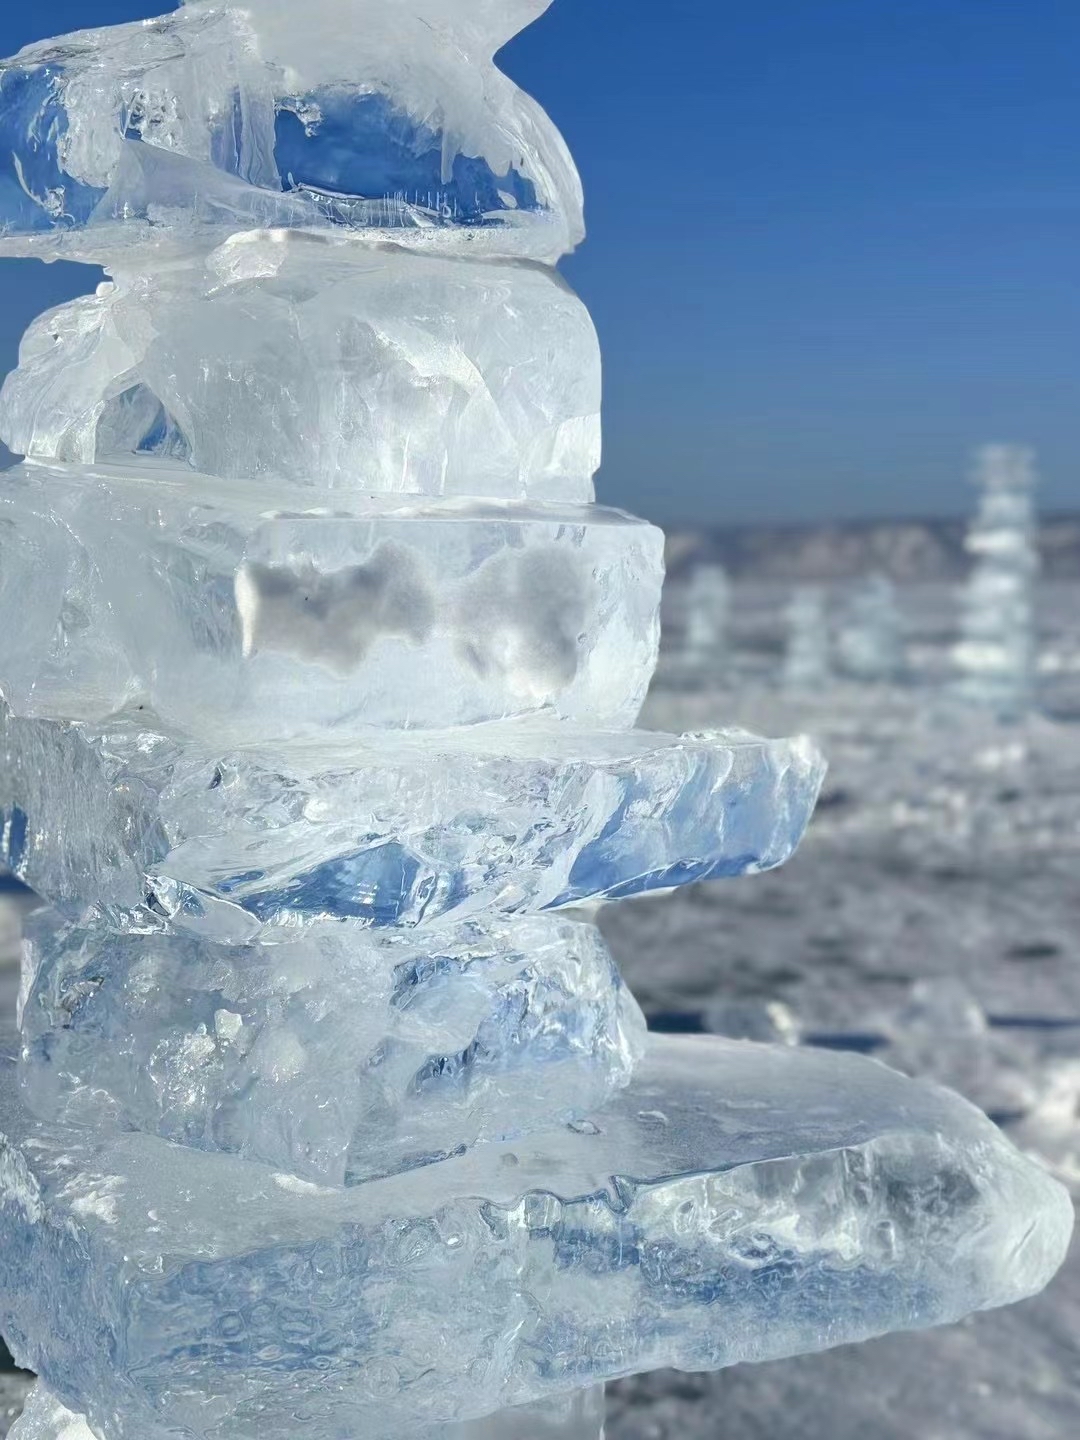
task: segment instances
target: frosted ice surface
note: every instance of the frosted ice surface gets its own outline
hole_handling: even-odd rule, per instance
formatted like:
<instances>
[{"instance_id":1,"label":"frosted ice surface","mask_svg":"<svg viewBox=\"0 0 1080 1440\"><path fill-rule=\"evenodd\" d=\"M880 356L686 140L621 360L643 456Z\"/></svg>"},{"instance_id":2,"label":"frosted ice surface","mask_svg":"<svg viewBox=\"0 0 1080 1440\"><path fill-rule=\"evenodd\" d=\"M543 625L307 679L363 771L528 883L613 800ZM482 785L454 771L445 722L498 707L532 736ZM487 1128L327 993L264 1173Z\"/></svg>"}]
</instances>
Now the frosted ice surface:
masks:
<instances>
[{"instance_id":1,"label":"frosted ice surface","mask_svg":"<svg viewBox=\"0 0 1080 1440\"><path fill-rule=\"evenodd\" d=\"M154 1136L42 1124L28 1118L10 1065L0 1085L0 1187L6 1238L0 1257L0 1324L18 1359L34 1368L63 1403L82 1406L96 1430L131 1436L158 1425L200 1436L294 1437L298 1425L385 1437L413 1425L468 1418L661 1364L702 1370L826 1347L896 1328L919 1328L1024 1297L1044 1285L1063 1258L1073 1220L1068 1194L963 1100L856 1057L711 1039L655 1039L630 1084L588 1123L511 1144L489 1144L420 1170L345 1189L310 1185L259 1164L170 1145Z\"/></svg>"},{"instance_id":2,"label":"frosted ice surface","mask_svg":"<svg viewBox=\"0 0 1080 1440\"><path fill-rule=\"evenodd\" d=\"M0 635L0 693L18 714L99 721L126 706L145 710L161 724L214 740L278 740L305 733L351 735L375 727L412 729L476 724L530 713L615 729L634 723L656 662L664 545L660 530L618 512L593 507L515 506L383 497L301 507L248 486L192 475L157 459L124 470L29 464L6 473L0 496L0 605L18 608L22 621Z\"/></svg>"},{"instance_id":3,"label":"frosted ice surface","mask_svg":"<svg viewBox=\"0 0 1080 1440\"><path fill-rule=\"evenodd\" d=\"M505 1139L581 1118L627 1081L644 1042L645 1023L594 927L556 918L470 921L449 930L368 932L352 924L323 924L268 946L229 947L175 937L117 936L57 927L55 917L40 916L31 924L21 1023L23 1096L41 1118L153 1132L180 1144L241 1154L322 1183L345 1183L422 1164L480 1140Z\"/></svg>"},{"instance_id":4,"label":"frosted ice surface","mask_svg":"<svg viewBox=\"0 0 1080 1440\"><path fill-rule=\"evenodd\" d=\"M598 1385L574 1393L495 1413L475 1420L412 1428L398 1433L410 1440L603 1440L605 1401L604 1386ZM96 1440L84 1417L68 1409L39 1381L31 1391L20 1419L10 1433L13 1440ZM144 1440L154 1440L155 1435L163 1439L164 1431L143 1431Z\"/></svg>"},{"instance_id":5,"label":"frosted ice surface","mask_svg":"<svg viewBox=\"0 0 1080 1440\"><path fill-rule=\"evenodd\" d=\"M39 316L22 341L19 364L0 394L0 433L14 453L84 464L121 460L135 452L172 456L211 476L265 482L268 505L288 487L298 490L292 502L311 504L311 489L590 502L600 457L600 353L586 308L557 276L540 268L509 263L471 264L290 234L251 232L234 236L208 256L145 272L116 269L114 284Z\"/></svg>"},{"instance_id":6,"label":"frosted ice surface","mask_svg":"<svg viewBox=\"0 0 1080 1440\"><path fill-rule=\"evenodd\" d=\"M28 47L0 66L0 253L57 255L101 261L157 245L208 249L234 230L277 227L340 231L358 238L468 253L526 256L551 262L583 238L581 185L564 143L545 113L490 62L494 49L548 7L542 0L348 0L319 0L300 7L288 0L231 6L206 0L148 22L86 31Z\"/></svg>"},{"instance_id":7,"label":"frosted ice surface","mask_svg":"<svg viewBox=\"0 0 1080 1440\"><path fill-rule=\"evenodd\" d=\"M368 745L219 749L183 744L132 726L96 733L51 722L6 719L0 706L0 860L69 917L129 930L178 929L238 942L324 917L354 916L373 926L412 925L489 908L518 913L768 869L783 862L797 845L815 804L825 768L818 752L805 740L767 742L734 730L679 738L639 732L612 734L507 726L386 739Z\"/></svg>"}]
</instances>

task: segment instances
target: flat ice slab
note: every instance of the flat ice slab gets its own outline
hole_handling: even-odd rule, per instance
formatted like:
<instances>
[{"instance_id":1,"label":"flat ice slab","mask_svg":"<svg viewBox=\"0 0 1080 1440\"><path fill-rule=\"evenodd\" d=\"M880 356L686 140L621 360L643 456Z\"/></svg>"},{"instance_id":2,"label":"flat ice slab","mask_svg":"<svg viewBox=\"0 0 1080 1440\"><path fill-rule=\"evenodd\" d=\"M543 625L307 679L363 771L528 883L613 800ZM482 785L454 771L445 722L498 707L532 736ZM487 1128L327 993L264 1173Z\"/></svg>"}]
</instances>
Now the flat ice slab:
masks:
<instances>
[{"instance_id":1,"label":"flat ice slab","mask_svg":"<svg viewBox=\"0 0 1080 1440\"><path fill-rule=\"evenodd\" d=\"M507 914L555 908L773 868L791 856L812 813L825 768L818 751L805 740L766 741L737 730L672 737L644 732L584 733L562 726L501 725L425 734L385 736L377 743L209 749L147 732L128 721L99 732L54 722L13 719L0 707L0 861L69 918L134 931L169 929L234 943L338 915L376 926L413 926L490 909Z\"/></svg>"},{"instance_id":2,"label":"flat ice slab","mask_svg":"<svg viewBox=\"0 0 1080 1440\"><path fill-rule=\"evenodd\" d=\"M256 1163L184 1149L147 1134L106 1134L32 1121L20 1100L13 1064L0 1067L0 1325L17 1357L108 1439L165 1429L202 1437L292 1438L300 1426L381 1437L558 1395L611 1377L668 1365L694 1371L812 1351L894 1330L951 1322L974 1310L1014 1302L1043 1288L1063 1260L1074 1220L1068 1193L963 1100L855 1056L704 1038L655 1038L628 1088L586 1122L519 1143L492 1144L423 1169L345 1189L315 1186Z\"/></svg>"}]
</instances>

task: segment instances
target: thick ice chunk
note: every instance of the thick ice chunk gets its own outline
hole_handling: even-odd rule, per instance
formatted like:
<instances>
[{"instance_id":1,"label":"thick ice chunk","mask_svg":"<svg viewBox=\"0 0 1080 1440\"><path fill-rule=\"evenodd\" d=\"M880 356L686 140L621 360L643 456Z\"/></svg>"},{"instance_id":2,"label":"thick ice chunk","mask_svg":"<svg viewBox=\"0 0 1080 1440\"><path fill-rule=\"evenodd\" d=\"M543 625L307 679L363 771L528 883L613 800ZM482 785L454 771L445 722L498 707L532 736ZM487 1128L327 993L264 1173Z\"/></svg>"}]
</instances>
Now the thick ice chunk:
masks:
<instances>
[{"instance_id":1,"label":"thick ice chunk","mask_svg":"<svg viewBox=\"0 0 1080 1440\"><path fill-rule=\"evenodd\" d=\"M41 316L23 338L19 364L0 394L0 434L15 453L81 464L120 462L139 452L169 455L213 476L263 481L271 494L296 486L295 503L311 503L312 488L372 494L390 492L584 503L593 500L592 476L600 464L601 354L586 308L554 274L520 263L471 264L278 232L237 234L206 259L146 272L117 272L116 283Z\"/></svg>"},{"instance_id":2,"label":"thick ice chunk","mask_svg":"<svg viewBox=\"0 0 1080 1440\"><path fill-rule=\"evenodd\" d=\"M109 1134L30 1121L9 1070L0 1102L0 1326L17 1356L109 1440L163 1427L197 1436L293 1440L299 1427L389 1439L412 1426L466 1419L615 1376L670 1364L695 1371L825 1348L890 1330L954 1321L971 1310L1016 1301L1045 1285L1064 1257L1074 1218L1068 1194L963 1100L854 1056L716 1040L656 1038L629 1086L586 1124L519 1143L482 1146L424 1169L346 1189L316 1187L247 1161L185 1149L141 1133Z\"/></svg>"},{"instance_id":3,"label":"thick ice chunk","mask_svg":"<svg viewBox=\"0 0 1080 1440\"><path fill-rule=\"evenodd\" d=\"M594 926L553 918L468 922L448 930L369 933L353 923L326 924L267 945L232 947L164 936L114 936L65 928L47 914L30 924L21 1022L23 1095L41 1118L148 1131L178 1143L255 1158L316 1182L341 1184L420 1165L481 1140L509 1139L580 1118L626 1082L644 1043L645 1023Z\"/></svg>"},{"instance_id":4,"label":"thick ice chunk","mask_svg":"<svg viewBox=\"0 0 1080 1440\"><path fill-rule=\"evenodd\" d=\"M576 732L564 726L497 726L333 746L216 749L177 742L127 724L98 733L52 722L14 720L0 709L0 865L6 865L69 917L124 930L174 929L237 942L327 917L352 916L372 926L415 925L486 909L516 913L626 895L779 866L793 852L812 813L825 768L819 754L806 740L765 741L738 731L686 736Z\"/></svg>"},{"instance_id":5,"label":"thick ice chunk","mask_svg":"<svg viewBox=\"0 0 1080 1440\"><path fill-rule=\"evenodd\" d=\"M369 240L553 261L583 237L581 184L562 139L543 111L493 66L493 50L547 7L543 0L322 0L300 7L288 0L230 5L206 0L153 21L85 31L27 48L0 67L0 253L108 260L124 249L173 244L207 249L236 230L277 227L338 229Z\"/></svg>"},{"instance_id":6,"label":"thick ice chunk","mask_svg":"<svg viewBox=\"0 0 1080 1440\"><path fill-rule=\"evenodd\" d=\"M0 636L0 692L17 714L98 721L128 704L192 735L247 743L317 735L469 725L534 713L600 727L630 726L640 709L656 660L663 548L661 531L618 512L589 507L501 506L355 496L347 506L317 495L305 506L151 462L136 470L87 473L74 467L27 465L5 474L0 485L0 606L22 618Z\"/></svg>"}]
</instances>

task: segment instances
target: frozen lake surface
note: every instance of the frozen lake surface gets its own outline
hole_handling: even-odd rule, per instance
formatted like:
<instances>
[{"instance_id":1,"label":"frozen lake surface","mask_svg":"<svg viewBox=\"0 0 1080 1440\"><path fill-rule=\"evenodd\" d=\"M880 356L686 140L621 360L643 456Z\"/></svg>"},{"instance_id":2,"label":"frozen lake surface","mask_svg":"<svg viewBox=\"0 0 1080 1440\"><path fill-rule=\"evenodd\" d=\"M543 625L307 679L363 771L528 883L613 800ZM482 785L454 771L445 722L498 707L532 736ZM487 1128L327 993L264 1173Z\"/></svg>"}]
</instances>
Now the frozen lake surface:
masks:
<instances>
[{"instance_id":1,"label":"frozen lake surface","mask_svg":"<svg viewBox=\"0 0 1080 1440\"><path fill-rule=\"evenodd\" d=\"M624 973L654 1023L684 1029L739 1023L858 1048L963 1090L1077 1190L1080 1173L1080 590L1062 583L1043 589L1042 717L1006 728L941 703L951 605L948 586L903 587L900 594L912 627L910 684L885 688L837 683L822 695L781 695L773 685L783 591L737 586L733 609L737 650L727 676L700 690L653 690L646 721L659 727L691 728L734 723L775 734L804 728L821 741L832 766L821 808L800 851L783 871L611 908L601 922ZM976 1316L950 1329L900 1336L792 1361L698 1376L659 1373L612 1386L608 1433L615 1440L957 1440L1055 1440L1080 1433L1080 1247L1045 1295L1017 1307Z\"/></svg>"}]
</instances>

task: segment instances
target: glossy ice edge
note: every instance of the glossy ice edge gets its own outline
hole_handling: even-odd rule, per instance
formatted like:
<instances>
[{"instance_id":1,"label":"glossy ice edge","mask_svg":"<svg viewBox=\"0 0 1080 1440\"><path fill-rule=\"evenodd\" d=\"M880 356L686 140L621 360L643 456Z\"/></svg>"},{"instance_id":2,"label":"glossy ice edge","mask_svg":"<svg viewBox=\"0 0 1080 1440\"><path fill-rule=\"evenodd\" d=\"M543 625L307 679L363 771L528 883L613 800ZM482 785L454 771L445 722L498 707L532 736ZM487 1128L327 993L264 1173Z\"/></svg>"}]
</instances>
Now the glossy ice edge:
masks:
<instances>
[{"instance_id":1,"label":"glossy ice edge","mask_svg":"<svg viewBox=\"0 0 1080 1440\"><path fill-rule=\"evenodd\" d=\"M0 861L70 919L123 931L177 931L235 943L282 934L322 918L351 917L372 926L412 926L487 910L516 914L632 895L708 879L758 872L784 863L799 842L813 811L826 766L807 739L768 741L737 731L673 737L642 732L582 733L565 726L495 725L466 731L384 736L370 743L214 750L172 740L127 721L105 730L13 718L0 708Z\"/></svg>"},{"instance_id":2,"label":"glossy ice edge","mask_svg":"<svg viewBox=\"0 0 1080 1440\"><path fill-rule=\"evenodd\" d=\"M894 1330L951 1322L976 1309L1014 1302L1044 1287L1064 1258L1074 1218L1068 1194L965 1101L855 1056L710 1039L654 1038L631 1084L587 1123L510 1145L487 1145L425 1169L344 1190L318 1187L260 1165L172 1146L154 1137L41 1125L23 1111L12 1066L0 1078L0 1322L15 1354L108 1440L163 1430L219 1440L286 1440L304 1423L333 1435L362 1432L386 1440L407 1427L471 1417L663 1364L697 1370L812 1351Z\"/></svg>"}]
</instances>

